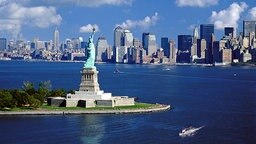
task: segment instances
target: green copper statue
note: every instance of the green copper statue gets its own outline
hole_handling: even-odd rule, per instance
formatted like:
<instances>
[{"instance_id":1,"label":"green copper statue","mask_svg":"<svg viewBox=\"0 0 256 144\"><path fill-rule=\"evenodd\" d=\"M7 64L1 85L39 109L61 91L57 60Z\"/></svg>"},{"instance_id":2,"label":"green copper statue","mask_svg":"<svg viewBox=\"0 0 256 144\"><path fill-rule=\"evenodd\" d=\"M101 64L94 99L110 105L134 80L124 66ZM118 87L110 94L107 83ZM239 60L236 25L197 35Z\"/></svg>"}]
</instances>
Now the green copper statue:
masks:
<instances>
[{"instance_id":1,"label":"green copper statue","mask_svg":"<svg viewBox=\"0 0 256 144\"><path fill-rule=\"evenodd\" d=\"M93 43L93 39L95 32L95 28L93 28L93 31L90 37L89 37L87 49L87 59L86 59L84 64L84 68L95 68L94 64L95 60L95 47Z\"/></svg>"}]
</instances>

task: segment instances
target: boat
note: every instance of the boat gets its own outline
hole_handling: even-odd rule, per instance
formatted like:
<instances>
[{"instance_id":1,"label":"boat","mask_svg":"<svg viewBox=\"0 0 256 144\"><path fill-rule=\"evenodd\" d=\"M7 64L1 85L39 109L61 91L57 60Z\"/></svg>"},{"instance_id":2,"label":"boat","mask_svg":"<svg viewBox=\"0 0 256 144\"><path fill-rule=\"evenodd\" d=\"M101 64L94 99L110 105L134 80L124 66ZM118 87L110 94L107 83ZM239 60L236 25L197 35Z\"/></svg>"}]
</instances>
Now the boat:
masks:
<instances>
[{"instance_id":1,"label":"boat","mask_svg":"<svg viewBox=\"0 0 256 144\"><path fill-rule=\"evenodd\" d=\"M171 70L169 69L171 68L165 68L162 70L167 71Z\"/></svg>"},{"instance_id":2,"label":"boat","mask_svg":"<svg viewBox=\"0 0 256 144\"><path fill-rule=\"evenodd\" d=\"M183 129L179 134L179 136L184 137L188 136L192 136L199 130L205 126L202 126L197 128L190 126L190 127Z\"/></svg>"}]
</instances>

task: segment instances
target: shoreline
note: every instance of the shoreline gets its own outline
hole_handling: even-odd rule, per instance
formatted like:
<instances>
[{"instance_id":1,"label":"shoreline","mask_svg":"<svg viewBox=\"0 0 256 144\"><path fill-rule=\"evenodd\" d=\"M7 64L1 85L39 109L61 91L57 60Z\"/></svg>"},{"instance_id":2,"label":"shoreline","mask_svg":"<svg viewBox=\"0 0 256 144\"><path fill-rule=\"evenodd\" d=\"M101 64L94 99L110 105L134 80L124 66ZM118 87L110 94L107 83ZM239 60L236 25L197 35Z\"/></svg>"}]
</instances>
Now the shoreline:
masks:
<instances>
[{"instance_id":1,"label":"shoreline","mask_svg":"<svg viewBox=\"0 0 256 144\"><path fill-rule=\"evenodd\" d=\"M255 67L256 65L256 63L227 63L229 64L221 63L217 63L216 65L212 64L196 63L174 63L176 64L170 63L140 63L136 64L130 63L119 63L103 62L94 62L97 64L120 64L137 65L161 65L178 66L197 66L214 67L223 67L228 66L237 67L244 66ZM6 60L0 59L0 61L16 61L33 62L41 62L58 63L82 63L85 61L78 61L64 60L52 61L40 59L24 60Z\"/></svg>"},{"instance_id":2,"label":"shoreline","mask_svg":"<svg viewBox=\"0 0 256 144\"><path fill-rule=\"evenodd\" d=\"M166 111L171 109L171 105L165 105L161 104L159 107L147 108L129 109L117 109L111 110L107 109L99 110L92 110L88 109L82 110L29 110L12 112L10 111L0 111L0 116L13 115L72 115L91 114L127 114L144 113L148 113Z\"/></svg>"}]
</instances>

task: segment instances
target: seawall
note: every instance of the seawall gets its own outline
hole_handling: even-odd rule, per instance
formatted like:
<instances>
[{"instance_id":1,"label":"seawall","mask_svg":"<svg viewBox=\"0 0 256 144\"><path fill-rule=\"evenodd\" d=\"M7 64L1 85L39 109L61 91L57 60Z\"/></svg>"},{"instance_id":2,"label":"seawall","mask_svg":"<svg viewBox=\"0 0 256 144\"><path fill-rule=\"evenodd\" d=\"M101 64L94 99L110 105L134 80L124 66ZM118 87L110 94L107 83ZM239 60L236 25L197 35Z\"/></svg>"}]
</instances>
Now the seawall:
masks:
<instances>
[{"instance_id":1,"label":"seawall","mask_svg":"<svg viewBox=\"0 0 256 144\"><path fill-rule=\"evenodd\" d=\"M144 108L132 109L117 109L109 110L105 109L99 110L62 110L38 110L20 111L16 112L6 111L2 111L0 112L0 116L7 115L68 115L91 114L120 114L137 113L144 113L157 112L169 110L171 108L170 105L161 105L158 107L150 108L142 109Z\"/></svg>"}]
</instances>

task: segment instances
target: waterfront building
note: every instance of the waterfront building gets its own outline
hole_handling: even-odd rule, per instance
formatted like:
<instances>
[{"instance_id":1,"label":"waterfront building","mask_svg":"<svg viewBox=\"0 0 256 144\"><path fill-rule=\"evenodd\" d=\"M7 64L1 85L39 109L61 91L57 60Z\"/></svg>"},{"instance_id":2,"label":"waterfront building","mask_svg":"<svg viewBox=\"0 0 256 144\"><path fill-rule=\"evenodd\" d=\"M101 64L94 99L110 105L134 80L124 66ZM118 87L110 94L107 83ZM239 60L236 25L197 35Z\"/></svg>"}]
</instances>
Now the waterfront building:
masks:
<instances>
[{"instance_id":1,"label":"waterfront building","mask_svg":"<svg viewBox=\"0 0 256 144\"><path fill-rule=\"evenodd\" d=\"M123 53L121 47L122 43L122 39L124 30L122 27L119 26L115 28L114 33L114 52L113 50L114 54L113 52L114 58L114 62L118 63L122 62L122 58L119 57L119 54L122 53Z\"/></svg>"},{"instance_id":2,"label":"waterfront building","mask_svg":"<svg viewBox=\"0 0 256 144\"><path fill-rule=\"evenodd\" d=\"M151 56L156 52L157 48L156 41L156 36L154 34L150 33L143 33L143 47L146 51L146 53L149 57L153 57Z\"/></svg>"},{"instance_id":3,"label":"waterfront building","mask_svg":"<svg viewBox=\"0 0 256 144\"><path fill-rule=\"evenodd\" d=\"M74 49L80 49L81 47L81 39L79 38L72 38L71 41L73 48Z\"/></svg>"},{"instance_id":4,"label":"waterfront building","mask_svg":"<svg viewBox=\"0 0 256 144\"><path fill-rule=\"evenodd\" d=\"M243 50L249 48L249 38L248 37L244 37L242 43Z\"/></svg>"},{"instance_id":5,"label":"waterfront building","mask_svg":"<svg viewBox=\"0 0 256 144\"><path fill-rule=\"evenodd\" d=\"M171 57L169 59L171 64L175 64L176 62L176 58L177 52L176 45L174 40L170 40L169 42L169 46L170 50L169 49L170 53L168 55Z\"/></svg>"},{"instance_id":6,"label":"waterfront building","mask_svg":"<svg viewBox=\"0 0 256 144\"><path fill-rule=\"evenodd\" d=\"M226 64L230 64L232 61L232 49L229 49L225 48L221 50L221 62Z\"/></svg>"},{"instance_id":7,"label":"waterfront building","mask_svg":"<svg viewBox=\"0 0 256 144\"><path fill-rule=\"evenodd\" d=\"M252 46L253 48L254 44L255 36L255 32L250 32L249 35L249 46L251 47Z\"/></svg>"},{"instance_id":8,"label":"waterfront building","mask_svg":"<svg viewBox=\"0 0 256 144\"><path fill-rule=\"evenodd\" d=\"M243 21L243 36L245 37L249 37L250 32L252 32L256 33L256 21Z\"/></svg>"},{"instance_id":9,"label":"waterfront building","mask_svg":"<svg viewBox=\"0 0 256 144\"><path fill-rule=\"evenodd\" d=\"M190 58L192 42L192 36L190 35L178 35L178 49L177 62L182 63L188 63L190 62Z\"/></svg>"},{"instance_id":10,"label":"waterfront building","mask_svg":"<svg viewBox=\"0 0 256 144\"><path fill-rule=\"evenodd\" d=\"M59 32L57 28L57 26L54 32L54 50L57 51L59 50Z\"/></svg>"},{"instance_id":11,"label":"waterfront building","mask_svg":"<svg viewBox=\"0 0 256 144\"><path fill-rule=\"evenodd\" d=\"M133 46L137 48L142 48L142 44L140 40L138 38L134 38L133 41Z\"/></svg>"},{"instance_id":12,"label":"waterfront building","mask_svg":"<svg viewBox=\"0 0 256 144\"><path fill-rule=\"evenodd\" d=\"M206 63L212 63L213 61L212 46L214 40L213 39L214 29L214 25L212 24L201 24L200 27L200 39L205 39L206 43Z\"/></svg>"},{"instance_id":13,"label":"waterfront building","mask_svg":"<svg viewBox=\"0 0 256 144\"><path fill-rule=\"evenodd\" d=\"M45 41L45 46L46 50L51 51L53 46L53 41L51 40L49 41Z\"/></svg>"},{"instance_id":14,"label":"waterfront building","mask_svg":"<svg viewBox=\"0 0 256 144\"><path fill-rule=\"evenodd\" d=\"M225 45L226 41L222 40L220 41L214 41L213 44L213 63L218 63L222 62L221 50L225 48L226 48Z\"/></svg>"},{"instance_id":15,"label":"waterfront building","mask_svg":"<svg viewBox=\"0 0 256 144\"><path fill-rule=\"evenodd\" d=\"M7 47L7 39L5 38L0 38L0 51L5 51Z\"/></svg>"},{"instance_id":16,"label":"waterfront building","mask_svg":"<svg viewBox=\"0 0 256 144\"><path fill-rule=\"evenodd\" d=\"M73 53L69 53L68 56L68 60L75 61L85 61L83 60L87 57L85 57L85 53L77 52L71 52Z\"/></svg>"},{"instance_id":17,"label":"waterfront building","mask_svg":"<svg viewBox=\"0 0 256 144\"><path fill-rule=\"evenodd\" d=\"M233 38L234 36L234 27L224 27L224 35L230 37L228 38Z\"/></svg>"},{"instance_id":18,"label":"waterfront building","mask_svg":"<svg viewBox=\"0 0 256 144\"><path fill-rule=\"evenodd\" d=\"M165 57L170 58L170 45L167 37L162 37L161 40L161 48L163 48L164 54L164 56L167 56Z\"/></svg>"},{"instance_id":19,"label":"waterfront building","mask_svg":"<svg viewBox=\"0 0 256 144\"><path fill-rule=\"evenodd\" d=\"M247 51L249 50L245 50L245 52L242 52L241 56L240 59L241 57L240 61L243 62L248 62L252 60L252 55Z\"/></svg>"},{"instance_id":20,"label":"waterfront building","mask_svg":"<svg viewBox=\"0 0 256 144\"><path fill-rule=\"evenodd\" d=\"M87 42L85 41L81 41L81 48L83 49L87 47Z\"/></svg>"},{"instance_id":21,"label":"waterfront building","mask_svg":"<svg viewBox=\"0 0 256 144\"><path fill-rule=\"evenodd\" d=\"M128 30L124 30L121 37L121 46L117 47L116 48L117 52L116 50L117 60L119 60L115 62L122 63L128 63L128 48L133 46L133 34Z\"/></svg>"},{"instance_id":22,"label":"waterfront building","mask_svg":"<svg viewBox=\"0 0 256 144\"><path fill-rule=\"evenodd\" d=\"M106 38L104 37L99 37L96 44L96 61L101 62L106 62L108 59L108 52L107 54L109 46Z\"/></svg>"},{"instance_id":23,"label":"waterfront building","mask_svg":"<svg viewBox=\"0 0 256 144\"><path fill-rule=\"evenodd\" d=\"M197 26L196 26L193 31L193 44L196 44L198 39L199 39L199 31Z\"/></svg>"}]
</instances>

